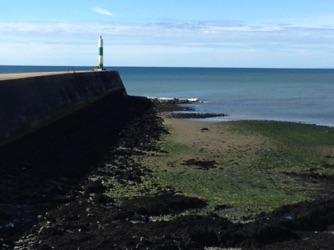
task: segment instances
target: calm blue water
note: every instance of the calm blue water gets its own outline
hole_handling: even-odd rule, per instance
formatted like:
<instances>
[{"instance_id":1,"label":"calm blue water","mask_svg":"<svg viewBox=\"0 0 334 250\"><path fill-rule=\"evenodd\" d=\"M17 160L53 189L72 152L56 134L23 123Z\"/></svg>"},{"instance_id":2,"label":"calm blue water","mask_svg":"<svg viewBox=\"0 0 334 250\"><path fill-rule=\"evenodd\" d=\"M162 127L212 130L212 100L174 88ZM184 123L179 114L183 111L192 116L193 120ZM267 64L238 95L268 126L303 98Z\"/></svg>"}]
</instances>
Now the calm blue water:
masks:
<instances>
[{"instance_id":1,"label":"calm blue water","mask_svg":"<svg viewBox=\"0 0 334 250\"><path fill-rule=\"evenodd\" d=\"M334 69L250 69L228 68L161 68L139 67L115 67L110 69L118 70L126 87L128 94L154 97L199 98L203 100L204 104L195 104L196 111L203 112L224 113L230 115L225 118L217 118L213 120L237 120L241 119L291 121L316 124L321 125L334 126ZM73 67L5 66L0 66L0 73L43 71L73 71ZM74 67L74 70L89 70L94 67Z\"/></svg>"}]
</instances>

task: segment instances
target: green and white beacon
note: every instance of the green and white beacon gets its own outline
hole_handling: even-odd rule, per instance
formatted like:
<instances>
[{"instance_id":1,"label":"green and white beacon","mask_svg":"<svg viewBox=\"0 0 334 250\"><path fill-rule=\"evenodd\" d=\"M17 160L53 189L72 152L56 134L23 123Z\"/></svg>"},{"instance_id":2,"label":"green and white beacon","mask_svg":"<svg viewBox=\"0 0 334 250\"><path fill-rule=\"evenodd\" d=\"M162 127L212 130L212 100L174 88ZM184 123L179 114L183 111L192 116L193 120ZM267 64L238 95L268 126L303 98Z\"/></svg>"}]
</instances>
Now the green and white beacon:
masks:
<instances>
[{"instance_id":1,"label":"green and white beacon","mask_svg":"<svg viewBox=\"0 0 334 250\"><path fill-rule=\"evenodd\" d=\"M99 71L103 70L106 70L103 67L103 40L101 35L100 38L98 40L98 66L94 69Z\"/></svg>"}]
</instances>

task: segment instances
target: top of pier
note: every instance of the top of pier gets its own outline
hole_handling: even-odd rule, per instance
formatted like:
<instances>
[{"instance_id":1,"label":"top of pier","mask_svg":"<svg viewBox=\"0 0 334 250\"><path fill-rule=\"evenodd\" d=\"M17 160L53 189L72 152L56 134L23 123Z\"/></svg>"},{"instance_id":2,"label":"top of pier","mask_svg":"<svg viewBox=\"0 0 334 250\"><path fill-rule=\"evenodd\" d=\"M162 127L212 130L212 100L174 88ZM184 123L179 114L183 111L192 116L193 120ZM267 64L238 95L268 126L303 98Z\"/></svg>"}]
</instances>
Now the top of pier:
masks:
<instances>
[{"instance_id":1,"label":"top of pier","mask_svg":"<svg viewBox=\"0 0 334 250\"><path fill-rule=\"evenodd\" d=\"M3 80L8 80L17 79L34 77L43 76L55 75L64 74L69 74L85 72L92 72L90 71L58 71L54 72L39 72L21 73L14 73L4 74L0 74L0 81Z\"/></svg>"}]
</instances>

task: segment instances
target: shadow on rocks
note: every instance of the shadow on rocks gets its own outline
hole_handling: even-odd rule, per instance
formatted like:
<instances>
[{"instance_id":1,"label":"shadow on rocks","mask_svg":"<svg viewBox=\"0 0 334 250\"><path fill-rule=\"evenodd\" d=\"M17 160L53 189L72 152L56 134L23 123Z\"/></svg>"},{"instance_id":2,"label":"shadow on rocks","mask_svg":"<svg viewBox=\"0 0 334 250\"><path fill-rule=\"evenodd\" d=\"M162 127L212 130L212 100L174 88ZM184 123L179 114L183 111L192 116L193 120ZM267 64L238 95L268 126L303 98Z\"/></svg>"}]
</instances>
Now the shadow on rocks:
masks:
<instances>
[{"instance_id":1,"label":"shadow on rocks","mask_svg":"<svg viewBox=\"0 0 334 250\"><path fill-rule=\"evenodd\" d=\"M44 127L38 131L34 132L0 148L0 231L1 245L5 248L12 249L14 241L30 227L37 222L38 215L60 204L74 199L71 189L79 183L91 170L95 169L103 164L105 153L116 147L123 129L133 120L141 116L152 108L152 103L145 98L112 94ZM85 192L89 193L98 192L101 186L96 183L87 183Z\"/></svg>"}]
</instances>

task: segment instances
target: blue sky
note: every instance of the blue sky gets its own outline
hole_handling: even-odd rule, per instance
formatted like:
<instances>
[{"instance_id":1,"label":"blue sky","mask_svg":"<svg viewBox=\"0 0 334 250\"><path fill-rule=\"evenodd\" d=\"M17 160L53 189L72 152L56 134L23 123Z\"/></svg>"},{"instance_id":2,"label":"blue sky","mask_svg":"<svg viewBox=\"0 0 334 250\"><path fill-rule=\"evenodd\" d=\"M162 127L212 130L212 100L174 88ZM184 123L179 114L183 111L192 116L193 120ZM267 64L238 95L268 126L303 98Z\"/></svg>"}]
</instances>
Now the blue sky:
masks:
<instances>
[{"instance_id":1,"label":"blue sky","mask_svg":"<svg viewBox=\"0 0 334 250\"><path fill-rule=\"evenodd\" d=\"M101 34L104 39L104 63L108 66L177 66L200 67L275 67L298 68L334 68L334 0L180 0L56 0L0 0L0 65L54 65L77 66L95 66L97 62L97 39Z\"/></svg>"}]
</instances>

